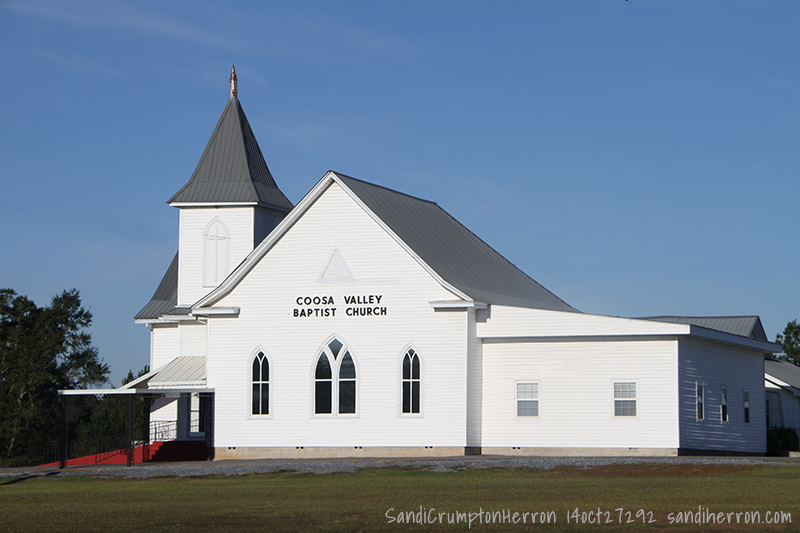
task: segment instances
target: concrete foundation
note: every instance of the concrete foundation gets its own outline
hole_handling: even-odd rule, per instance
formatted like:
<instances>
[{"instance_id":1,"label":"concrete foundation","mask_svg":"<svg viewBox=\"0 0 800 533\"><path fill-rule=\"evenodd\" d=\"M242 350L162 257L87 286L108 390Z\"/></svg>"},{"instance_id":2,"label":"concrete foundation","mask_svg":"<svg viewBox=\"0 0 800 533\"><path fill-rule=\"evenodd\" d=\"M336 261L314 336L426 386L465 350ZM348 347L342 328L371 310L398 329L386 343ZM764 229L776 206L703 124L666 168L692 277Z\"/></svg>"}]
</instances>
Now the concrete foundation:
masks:
<instances>
[{"instance_id":1,"label":"concrete foundation","mask_svg":"<svg viewBox=\"0 0 800 533\"><path fill-rule=\"evenodd\" d=\"M250 459L276 459L366 457L453 457L477 455L526 456L549 456L554 457L577 456L679 456L679 449L671 448L556 448L534 447L366 447L215 447L213 457L217 460Z\"/></svg>"},{"instance_id":2,"label":"concrete foundation","mask_svg":"<svg viewBox=\"0 0 800 533\"><path fill-rule=\"evenodd\" d=\"M674 448L590 448L576 447L572 448L556 447L482 447L479 454L486 455L562 457L571 456L597 457L607 456L611 457L620 456L678 456L678 449Z\"/></svg>"},{"instance_id":3,"label":"concrete foundation","mask_svg":"<svg viewBox=\"0 0 800 533\"><path fill-rule=\"evenodd\" d=\"M374 457L436 457L465 456L465 447L430 447L216 447L214 456L215 460L239 459L262 459L285 458L289 459L308 458Z\"/></svg>"}]
</instances>

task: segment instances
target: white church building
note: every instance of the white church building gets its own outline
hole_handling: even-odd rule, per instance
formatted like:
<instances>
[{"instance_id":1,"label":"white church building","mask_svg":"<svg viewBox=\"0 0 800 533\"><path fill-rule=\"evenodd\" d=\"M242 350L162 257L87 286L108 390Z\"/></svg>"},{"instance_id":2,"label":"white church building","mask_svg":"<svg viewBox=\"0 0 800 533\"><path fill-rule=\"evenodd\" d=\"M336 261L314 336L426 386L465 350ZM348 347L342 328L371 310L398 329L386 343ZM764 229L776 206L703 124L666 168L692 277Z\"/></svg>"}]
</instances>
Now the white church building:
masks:
<instances>
[{"instance_id":1,"label":"white church building","mask_svg":"<svg viewBox=\"0 0 800 533\"><path fill-rule=\"evenodd\" d=\"M284 196L273 179L239 102L233 75L230 97L191 178L168 202L180 210L179 249L150 302L135 317L151 331L150 373L123 388L157 396L150 419L178 422L178 439L204 439L215 459L285 457L381 456L429 456L479 454L532 455L671 455L701 453L763 454L766 450L764 354L780 350L763 336L730 327L747 319L692 320L678 318L632 319L582 314L525 274L434 203L329 170L295 206Z\"/></svg>"}]
</instances>

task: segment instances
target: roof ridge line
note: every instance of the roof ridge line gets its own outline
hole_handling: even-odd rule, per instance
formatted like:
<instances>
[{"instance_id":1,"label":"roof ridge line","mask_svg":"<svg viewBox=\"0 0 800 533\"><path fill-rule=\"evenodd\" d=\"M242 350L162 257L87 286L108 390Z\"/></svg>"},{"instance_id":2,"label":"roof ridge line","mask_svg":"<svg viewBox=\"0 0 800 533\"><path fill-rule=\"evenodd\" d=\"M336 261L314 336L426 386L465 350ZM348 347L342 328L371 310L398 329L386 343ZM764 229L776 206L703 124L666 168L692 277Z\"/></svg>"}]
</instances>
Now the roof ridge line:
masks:
<instances>
[{"instance_id":1,"label":"roof ridge line","mask_svg":"<svg viewBox=\"0 0 800 533\"><path fill-rule=\"evenodd\" d=\"M242 139L242 143L247 169L250 179L245 182L247 186L258 200L258 203L262 203L261 196L255 184L253 168L253 164L251 160L250 152L247 148L247 133L245 129L245 123L250 130L254 138L255 135L250 127L237 96L232 96L231 99L236 100L236 116L239 123L239 133ZM256 146L260 155L266 167L266 162L256 140ZM268 168L266 173L271 174Z\"/></svg>"},{"instance_id":2,"label":"roof ridge line","mask_svg":"<svg viewBox=\"0 0 800 533\"><path fill-rule=\"evenodd\" d=\"M433 206L454 223L492 253L509 267L520 273L523 277L532 282L553 298L568 308L573 312L581 313L581 311L575 308L550 290L539 283L523 270L518 267L511 261L465 225L445 209L437 203L410 195L379 185L345 175L340 174L332 170L328 171L337 176L353 180L359 183L394 193L400 196L424 203ZM442 277L448 283L459 290L468 294L461 285L452 281ZM420 260L428 264L432 271L437 271L426 259L420 256ZM476 287L470 287L475 290L483 290ZM494 293L510 296L501 292ZM359 195L354 190L352 194ZM398 234L398 238L402 240L402 237ZM413 250L413 247L409 244L409 248ZM380 217L376 212L376 217Z\"/></svg>"},{"instance_id":3,"label":"roof ridge line","mask_svg":"<svg viewBox=\"0 0 800 533\"><path fill-rule=\"evenodd\" d=\"M381 185L370 182L357 178L332 170L327 171L330 172L340 177L341 177L356 181L360 183L378 188L400 195L420 201L439 206L436 202L415 196Z\"/></svg>"},{"instance_id":4,"label":"roof ridge line","mask_svg":"<svg viewBox=\"0 0 800 533\"><path fill-rule=\"evenodd\" d=\"M694 318L706 319L721 318L760 318L760 315L652 315L654 316L638 317L634 317L639 319L656 318L685 318L689 319Z\"/></svg>"},{"instance_id":5,"label":"roof ridge line","mask_svg":"<svg viewBox=\"0 0 800 533\"><path fill-rule=\"evenodd\" d=\"M518 267L503 254L502 254L482 238L466 226L446 210L437 204L433 203L467 232L471 234L509 265L521 273L530 280L539 286L548 293L568 307L579 313L583 313L581 311L575 308L546 287L538 282L525 271Z\"/></svg>"}]
</instances>

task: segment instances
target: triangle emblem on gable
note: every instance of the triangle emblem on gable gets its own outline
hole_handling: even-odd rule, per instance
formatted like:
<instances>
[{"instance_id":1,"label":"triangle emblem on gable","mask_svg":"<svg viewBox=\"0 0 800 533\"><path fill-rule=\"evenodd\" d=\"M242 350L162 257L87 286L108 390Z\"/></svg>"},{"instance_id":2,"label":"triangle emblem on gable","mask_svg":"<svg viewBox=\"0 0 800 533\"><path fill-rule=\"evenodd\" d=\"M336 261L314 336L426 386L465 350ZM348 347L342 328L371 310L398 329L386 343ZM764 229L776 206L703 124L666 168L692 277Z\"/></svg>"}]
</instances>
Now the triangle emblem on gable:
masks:
<instances>
[{"instance_id":1,"label":"triangle emblem on gable","mask_svg":"<svg viewBox=\"0 0 800 533\"><path fill-rule=\"evenodd\" d=\"M352 274L340 251L335 247L317 281L346 280L350 280L354 279Z\"/></svg>"}]
</instances>

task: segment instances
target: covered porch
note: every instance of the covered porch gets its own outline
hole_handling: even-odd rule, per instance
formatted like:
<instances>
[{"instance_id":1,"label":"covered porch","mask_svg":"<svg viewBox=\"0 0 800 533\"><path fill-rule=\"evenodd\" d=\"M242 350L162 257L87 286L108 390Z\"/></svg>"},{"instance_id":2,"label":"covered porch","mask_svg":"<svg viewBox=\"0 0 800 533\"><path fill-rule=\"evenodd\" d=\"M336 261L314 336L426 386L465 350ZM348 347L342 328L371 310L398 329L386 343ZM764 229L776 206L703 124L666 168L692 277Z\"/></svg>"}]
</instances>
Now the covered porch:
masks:
<instances>
[{"instance_id":1,"label":"covered porch","mask_svg":"<svg viewBox=\"0 0 800 533\"><path fill-rule=\"evenodd\" d=\"M70 458L69 425L67 413L71 397L84 395L105 396L116 396L124 399L126 410L125 435L116 435L104 445L99 444L94 458L97 462L101 454L122 453L128 466L132 466L136 462L147 462L152 460L151 447L156 443L174 442L195 443L183 453L186 457L182 459L180 449L173 446L170 461L198 460L198 449L202 448L201 459L212 460L214 453L214 390L206 387L205 370L205 357L177 357L173 361L134 380L117 389L60 390L61 414L61 435L59 451L59 468L65 468L68 464L76 464L76 458ZM137 409L140 409L140 424L136 425ZM115 450L100 450L101 447Z\"/></svg>"}]
</instances>

